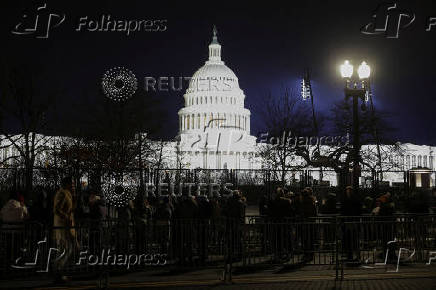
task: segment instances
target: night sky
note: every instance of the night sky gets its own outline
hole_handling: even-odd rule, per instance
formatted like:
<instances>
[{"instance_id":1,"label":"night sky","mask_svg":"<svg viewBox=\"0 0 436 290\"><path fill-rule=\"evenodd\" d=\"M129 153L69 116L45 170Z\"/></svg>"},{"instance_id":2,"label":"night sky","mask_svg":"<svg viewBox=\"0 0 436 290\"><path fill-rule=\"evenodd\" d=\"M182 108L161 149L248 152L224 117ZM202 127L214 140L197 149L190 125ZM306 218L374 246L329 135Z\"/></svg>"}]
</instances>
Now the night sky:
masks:
<instances>
[{"instance_id":1,"label":"night sky","mask_svg":"<svg viewBox=\"0 0 436 290\"><path fill-rule=\"evenodd\" d=\"M116 66L123 66L135 72L142 90L145 76L189 77L206 62L213 24L218 27L218 39L222 47L222 58L238 77L240 85L246 95L246 107L251 109L252 135L264 130L261 116L262 100L269 92L278 92L286 88L299 92L301 77L305 68L311 68L316 109L328 115L333 103L343 98L343 84L338 71L339 65L347 58L357 66L364 59L373 67L372 81L376 109L389 112L392 124L397 130L395 134L398 140L424 144L436 144L436 124L434 120L436 106L434 86L436 82L436 25L430 33L425 31L428 17L436 15L436 1L398 1L399 8L417 15L413 24L401 30L399 39L389 39L382 35L363 35L360 28L370 22L373 12L382 1L288 1L284 4L265 1L258 3L244 1L240 6L236 2L208 1L194 4L184 1L178 4L161 1L58 1L46 1L48 9L55 13L66 14L65 22L50 30L49 39L36 39L34 35L13 35L11 31L26 11L35 11L34 1L3 1L1 12L1 66L28 65L42 78L40 86L59 91L57 110L63 112L52 118L57 130L64 132L61 124L72 121L86 130L87 119L103 97L99 93L100 79L105 71ZM125 32L76 32L80 16L97 20L104 14L120 20L165 19L167 29L162 32L134 32L127 36ZM149 93L158 99L166 118L157 137L171 139L177 134L178 127L177 112L182 105L183 91L171 92Z\"/></svg>"}]
</instances>

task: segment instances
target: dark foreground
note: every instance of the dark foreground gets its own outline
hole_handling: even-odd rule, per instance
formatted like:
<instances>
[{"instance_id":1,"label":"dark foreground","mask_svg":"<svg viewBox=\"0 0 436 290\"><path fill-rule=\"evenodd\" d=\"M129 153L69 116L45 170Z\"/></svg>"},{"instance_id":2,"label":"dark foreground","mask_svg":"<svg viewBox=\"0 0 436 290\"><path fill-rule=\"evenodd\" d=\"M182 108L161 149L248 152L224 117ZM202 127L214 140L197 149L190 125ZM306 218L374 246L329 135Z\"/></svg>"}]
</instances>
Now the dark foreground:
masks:
<instances>
[{"instance_id":1,"label":"dark foreground","mask_svg":"<svg viewBox=\"0 0 436 290\"><path fill-rule=\"evenodd\" d=\"M17 279L0 282L0 289L21 289L25 288L42 289L96 289L103 288L117 289L121 288L174 289L248 289L252 290L281 289L423 289L436 289L436 265L402 265L397 273L394 264L385 266L379 266L374 269L365 268L361 266L345 267L343 280L335 280L335 271L333 266L304 266L296 268L278 267L270 267L262 269L256 268L234 268L232 283L227 283L222 280L222 271L212 270L197 270L193 271L173 270L154 270L131 272L127 274L107 277L103 274L99 276L91 275L74 276L73 280L64 285L55 285L48 276L35 276L24 279Z\"/></svg>"}]
</instances>

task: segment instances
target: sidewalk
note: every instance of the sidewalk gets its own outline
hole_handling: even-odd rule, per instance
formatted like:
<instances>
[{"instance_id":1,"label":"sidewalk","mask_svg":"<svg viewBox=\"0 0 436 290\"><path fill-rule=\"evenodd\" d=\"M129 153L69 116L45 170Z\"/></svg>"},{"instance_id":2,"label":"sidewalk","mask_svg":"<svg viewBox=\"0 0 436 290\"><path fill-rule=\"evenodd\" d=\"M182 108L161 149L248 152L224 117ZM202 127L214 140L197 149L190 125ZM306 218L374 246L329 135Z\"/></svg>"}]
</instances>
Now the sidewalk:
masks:
<instances>
[{"instance_id":1,"label":"sidewalk","mask_svg":"<svg viewBox=\"0 0 436 290\"><path fill-rule=\"evenodd\" d=\"M96 289L100 285L115 289L120 288L156 288L163 289L167 288L176 289L180 288L187 289L195 288L200 289L262 289L285 289L298 287L294 289L331 289L336 286L345 289L417 289L421 290L436 289L436 266L420 265L404 265L400 267L399 272L388 272L396 269L392 266L388 268L380 267L373 269L358 267L344 269L344 280L335 282L335 271L333 266L306 266L299 268L273 267L261 269L257 268L235 268L231 283L225 283L222 279L222 270L214 269L208 269L187 271L171 271L164 269L128 273L121 275L113 275L105 281L104 276L75 276L71 282L62 286L53 285L49 278L36 276L31 279L22 279L11 281L0 281L0 288L9 289L35 288L40 289Z\"/></svg>"}]
</instances>

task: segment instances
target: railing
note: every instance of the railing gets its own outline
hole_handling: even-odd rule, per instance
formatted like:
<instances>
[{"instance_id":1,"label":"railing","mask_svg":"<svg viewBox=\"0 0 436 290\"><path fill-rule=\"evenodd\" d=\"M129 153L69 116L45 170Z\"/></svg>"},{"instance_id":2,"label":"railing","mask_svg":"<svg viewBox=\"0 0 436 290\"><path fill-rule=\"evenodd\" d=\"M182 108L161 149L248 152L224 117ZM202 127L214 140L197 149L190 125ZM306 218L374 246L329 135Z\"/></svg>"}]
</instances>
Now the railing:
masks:
<instances>
[{"instance_id":1,"label":"railing","mask_svg":"<svg viewBox=\"0 0 436 290\"><path fill-rule=\"evenodd\" d=\"M405 214L385 217L362 216L354 217L324 216L302 219L291 218L281 219L258 216L248 216L244 219L228 219L224 218L207 220L147 220L129 222L116 220L94 221L80 221L74 229L77 239L78 248L74 250L65 270L71 273L97 273L117 271L122 272L154 267L208 267L226 269L225 273L231 274L231 267L292 264L332 265L336 268L338 277L347 262L358 260L365 265L387 262L401 254L401 261L412 263L425 263L436 249L436 215L409 215ZM49 227L36 223L3 224L0 233L0 271L3 278L7 277L49 273L53 270L52 262L62 254L53 238L54 231L70 232L70 229Z\"/></svg>"}]
</instances>

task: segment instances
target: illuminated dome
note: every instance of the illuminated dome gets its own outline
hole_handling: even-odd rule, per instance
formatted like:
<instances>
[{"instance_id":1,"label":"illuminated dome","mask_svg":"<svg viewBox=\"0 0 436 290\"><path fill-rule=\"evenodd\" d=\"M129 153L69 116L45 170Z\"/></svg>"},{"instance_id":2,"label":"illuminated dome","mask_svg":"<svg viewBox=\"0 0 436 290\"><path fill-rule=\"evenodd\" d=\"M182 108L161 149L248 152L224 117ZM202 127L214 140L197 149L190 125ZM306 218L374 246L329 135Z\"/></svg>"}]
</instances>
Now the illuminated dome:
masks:
<instances>
[{"instance_id":1,"label":"illuminated dome","mask_svg":"<svg viewBox=\"0 0 436 290\"><path fill-rule=\"evenodd\" d=\"M179 133L198 131L204 131L206 128L212 130L241 130L246 131L249 135L250 129L250 111L244 108L244 101L245 97L244 93L239 86L238 79L233 71L225 65L221 58L221 46L218 42L216 29L214 28L212 41L209 46L209 58L203 66L194 73L190 81L189 86L184 95L185 103L185 107L179 111Z\"/></svg>"},{"instance_id":2,"label":"illuminated dome","mask_svg":"<svg viewBox=\"0 0 436 290\"><path fill-rule=\"evenodd\" d=\"M215 79L217 84L227 85L229 89L237 91L240 90L239 86L238 79L232 70L225 65L224 62L219 63L207 61L205 65L195 72L190 81L189 86L187 92L191 93L199 91L210 90L214 90L218 91L225 88L218 86L212 86L208 87L208 79L212 83ZM240 93L244 93L241 90Z\"/></svg>"},{"instance_id":3,"label":"illuminated dome","mask_svg":"<svg viewBox=\"0 0 436 290\"><path fill-rule=\"evenodd\" d=\"M212 41L209 46L209 57L205 64L193 74L188 87L184 95L184 107L178 111L179 119L178 152L190 160L190 168L251 168L256 142L256 137L250 135L250 111L244 107L245 94L239 87L238 79L234 72L221 61L221 47L217 39L217 32L214 26Z\"/></svg>"}]
</instances>

